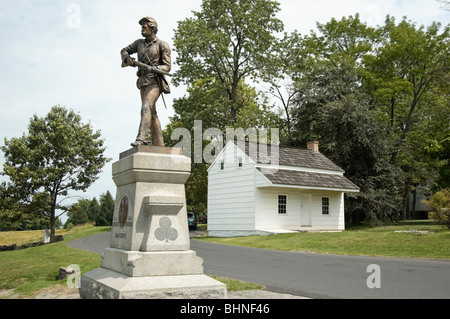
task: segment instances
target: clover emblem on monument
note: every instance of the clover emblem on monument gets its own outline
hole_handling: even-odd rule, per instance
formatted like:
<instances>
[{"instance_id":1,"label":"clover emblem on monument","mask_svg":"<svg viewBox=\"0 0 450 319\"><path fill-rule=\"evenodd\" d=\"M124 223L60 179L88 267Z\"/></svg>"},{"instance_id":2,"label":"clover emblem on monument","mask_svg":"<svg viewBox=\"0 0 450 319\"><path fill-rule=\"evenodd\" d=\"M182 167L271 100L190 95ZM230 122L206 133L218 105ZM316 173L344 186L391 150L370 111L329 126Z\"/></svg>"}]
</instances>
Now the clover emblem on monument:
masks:
<instances>
[{"instance_id":1,"label":"clover emblem on monument","mask_svg":"<svg viewBox=\"0 0 450 319\"><path fill-rule=\"evenodd\" d=\"M157 240L162 241L166 241L166 243L170 241L175 241L178 237L178 232L176 229L172 228L172 224L171 220L167 217L162 217L159 222L160 227L155 230L155 236Z\"/></svg>"}]
</instances>

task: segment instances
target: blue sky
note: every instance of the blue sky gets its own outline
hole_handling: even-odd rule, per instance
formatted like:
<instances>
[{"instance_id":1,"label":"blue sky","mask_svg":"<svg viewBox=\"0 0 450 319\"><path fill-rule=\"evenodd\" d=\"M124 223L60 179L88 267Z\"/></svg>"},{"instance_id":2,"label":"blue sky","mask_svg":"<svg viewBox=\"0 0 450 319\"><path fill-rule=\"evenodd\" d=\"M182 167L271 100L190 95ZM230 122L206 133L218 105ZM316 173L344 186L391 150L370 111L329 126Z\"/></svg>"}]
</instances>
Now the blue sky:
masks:
<instances>
[{"instance_id":1,"label":"blue sky","mask_svg":"<svg viewBox=\"0 0 450 319\"><path fill-rule=\"evenodd\" d=\"M140 37L139 19L145 16L154 16L159 24L159 38L168 42L171 46L177 22L193 15L191 10L200 11L202 0L167 0L163 1L143 0L16 0L6 2L0 8L0 138L0 144L4 145L3 138L17 137L26 132L30 117L34 114L45 116L53 105L60 104L79 112L85 122L90 121L93 128L101 130L107 146L106 156L113 158L113 162L118 160L118 155L129 148L136 135L139 121L140 103L139 92L135 86L136 78L134 69L121 69L119 50ZM398 22L404 15L419 25L429 26L433 20L446 24L450 22L450 12L442 9L442 5L434 0L314 0L279 0L281 9L278 16L285 24L285 32L296 29L304 35L316 27L316 20L324 24L331 19L360 13L361 19L371 25L382 25L387 14L395 16ZM83 196L88 198L97 197L108 190L115 196L115 186L111 178L111 162L105 166L100 179ZM159 102L157 108L163 127L167 124L173 112L171 107L173 98L184 96L184 87L172 88L172 95L165 95L168 110ZM0 154L0 166L4 163L3 154ZM175 51L172 60L176 59Z\"/></svg>"}]
</instances>

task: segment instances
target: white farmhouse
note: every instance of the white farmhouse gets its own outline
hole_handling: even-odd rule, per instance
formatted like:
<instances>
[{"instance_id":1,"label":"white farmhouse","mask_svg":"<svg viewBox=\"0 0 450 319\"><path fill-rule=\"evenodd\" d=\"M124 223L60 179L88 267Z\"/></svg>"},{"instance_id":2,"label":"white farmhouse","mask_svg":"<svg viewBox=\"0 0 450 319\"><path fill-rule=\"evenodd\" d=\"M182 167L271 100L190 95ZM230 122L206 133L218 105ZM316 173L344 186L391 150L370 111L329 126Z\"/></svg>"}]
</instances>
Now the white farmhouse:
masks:
<instances>
[{"instance_id":1,"label":"white farmhouse","mask_svg":"<svg viewBox=\"0 0 450 319\"><path fill-rule=\"evenodd\" d=\"M318 142L309 142L307 149L281 147L242 141L229 141L208 169L208 230L210 236L235 236L296 231L314 231L319 230L340 231L345 229L344 212L344 192L359 192L359 188L344 176L343 170L319 152Z\"/></svg>"}]
</instances>

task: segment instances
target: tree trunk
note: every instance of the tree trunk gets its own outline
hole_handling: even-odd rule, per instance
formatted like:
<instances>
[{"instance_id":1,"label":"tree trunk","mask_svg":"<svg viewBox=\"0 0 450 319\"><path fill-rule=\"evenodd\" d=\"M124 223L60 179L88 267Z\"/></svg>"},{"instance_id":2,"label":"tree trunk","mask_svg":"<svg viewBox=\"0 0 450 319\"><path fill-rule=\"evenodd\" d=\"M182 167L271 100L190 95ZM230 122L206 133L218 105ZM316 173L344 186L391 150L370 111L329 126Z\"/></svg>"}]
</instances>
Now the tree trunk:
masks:
<instances>
[{"instance_id":1,"label":"tree trunk","mask_svg":"<svg viewBox=\"0 0 450 319\"><path fill-rule=\"evenodd\" d=\"M407 220L409 215L409 197L411 192L410 179L411 178L407 178L404 185L403 200L403 220Z\"/></svg>"},{"instance_id":2,"label":"tree trunk","mask_svg":"<svg viewBox=\"0 0 450 319\"><path fill-rule=\"evenodd\" d=\"M412 193L413 197L412 200L411 211L409 215L408 216L409 219L413 219L416 218L416 209L417 191L417 187L414 187Z\"/></svg>"},{"instance_id":3,"label":"tree trunk","mask_svg":"<svg viewBox=\"0 0 450 319\"><path fill-rule=\"evenodd\" d=\"M394 125L395 109L395 101L396 101L395 97L392 97L391 100L391 105L390 120L390 124L392 128Z\"/></svg>"},{"instance_id":4,"label":"tree trunk","mask_svg":"<svg viewBox=\"0 0 450 319\"><path fill-rule=\"evenodd\" d=\"M56 212L56 198L57 198L56 194L51 194L51 198L50 217L50 243L56 242L55 241L55 236L56 238L55 232Z\"/></svg>"},{"instance_id":5,"label":"tree trunk","mask_svg":"<svg viewBox=\"0 0 450 319\"><path fill-rule=\"evenodd\" d=\"M356 226L360 224L361 222L361 218L362 212L359 210L357 210L353 212L351 218L351 224L354 226Z\"/></svg>"}]
</instances>

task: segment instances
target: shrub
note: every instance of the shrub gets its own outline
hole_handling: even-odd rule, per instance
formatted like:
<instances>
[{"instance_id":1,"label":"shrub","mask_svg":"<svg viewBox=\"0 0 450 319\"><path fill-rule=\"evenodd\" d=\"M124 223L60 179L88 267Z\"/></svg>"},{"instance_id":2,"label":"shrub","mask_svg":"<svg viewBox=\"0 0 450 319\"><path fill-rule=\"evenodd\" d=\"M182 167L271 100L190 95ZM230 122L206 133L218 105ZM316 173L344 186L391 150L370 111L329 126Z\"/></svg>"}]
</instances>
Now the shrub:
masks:
<instances>
[{"instance_id":1,"label":"shrub","mask_svg":"<svg viewBox=\"0 0 450 319\"><path fill-rule=\"evenodd\" d=\"M423 201L425 205L427 205L430 209L429 217L434 220L446 226L450 229L450 189L445 189L436 193L431 196L429 201Z\"/></svg>"}]
</instances>

